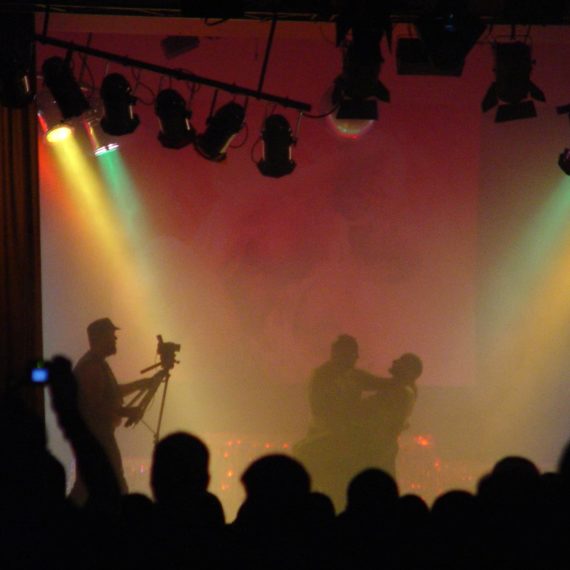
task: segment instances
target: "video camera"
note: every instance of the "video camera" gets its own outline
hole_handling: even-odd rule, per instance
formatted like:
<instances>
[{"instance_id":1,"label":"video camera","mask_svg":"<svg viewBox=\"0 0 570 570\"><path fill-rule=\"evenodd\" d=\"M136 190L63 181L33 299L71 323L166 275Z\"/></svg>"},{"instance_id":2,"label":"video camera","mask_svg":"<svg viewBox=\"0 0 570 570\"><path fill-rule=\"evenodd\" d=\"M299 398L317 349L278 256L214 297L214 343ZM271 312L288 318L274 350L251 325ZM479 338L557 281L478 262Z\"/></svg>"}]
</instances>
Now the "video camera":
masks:
<instances>
[{"instance_id":1,"label":"video camera","mask_svg":"<svg viewBox=\"0 0 570 570\"><path fill-rule=\"evenodd\" d=\"M157 353L160 359L160 363L163 368L169 370L177 363L176 357L177 353L181 350L181 345L171 342L164 342L162 336L163 335L157 335L158 344L157 347Z\"/></svg>"}]
</instances>

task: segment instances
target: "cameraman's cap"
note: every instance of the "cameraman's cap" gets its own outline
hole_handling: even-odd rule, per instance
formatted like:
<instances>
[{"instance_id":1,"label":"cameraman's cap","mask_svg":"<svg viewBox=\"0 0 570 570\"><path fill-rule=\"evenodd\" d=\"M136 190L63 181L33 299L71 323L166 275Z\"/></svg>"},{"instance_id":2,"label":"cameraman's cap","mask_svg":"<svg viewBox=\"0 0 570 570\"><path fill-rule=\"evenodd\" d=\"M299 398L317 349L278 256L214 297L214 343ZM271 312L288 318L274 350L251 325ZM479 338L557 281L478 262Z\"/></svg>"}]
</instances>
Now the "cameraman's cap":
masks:
<instances>
[{"instance_id":1,"label":"cameraman's cap","mask_svg":"<svg viewBox=\"0 0 570 570\"><path fill-rule=\"evenodd\" d=\"M121 329L113 324L113 322L108 318L101 318L90 323L87 328L88 338L95 338L101 335L109 332L113 332Z\"/></svg>"}]
</instances>

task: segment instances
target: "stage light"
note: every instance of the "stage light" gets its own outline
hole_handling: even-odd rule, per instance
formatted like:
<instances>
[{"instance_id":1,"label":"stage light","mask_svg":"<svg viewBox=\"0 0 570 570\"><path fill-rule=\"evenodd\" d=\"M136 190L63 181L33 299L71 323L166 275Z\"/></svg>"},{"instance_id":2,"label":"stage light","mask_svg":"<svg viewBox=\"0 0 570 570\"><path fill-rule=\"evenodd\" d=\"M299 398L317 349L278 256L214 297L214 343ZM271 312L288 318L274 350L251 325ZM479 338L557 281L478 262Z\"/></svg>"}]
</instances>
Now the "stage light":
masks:
<instances>
[{"instance_id":1,"label":"stage light","mask_svg":"<svg viewBox=\"0 0 570 570\"><path fill-rule=\"evenodd\" d=\"M36 98L38 124L48 143L56 143L70 137L73 132L73 127L68 123L62 120L61 114L57 105L48 91L44 90L39 92Z\"/></svg>"},{"instance_id":2,"label":"stage light","mask_svg":"<svg viewBox=\"0 0 570 570\"><path fill-rule=\"evenodd\" d=\"M113 152L119 148L119 144L115 141L111 139L109 135L103 131L100 122L99 117L95 116L92 116L83 121L83 125L89 139L93 152L95 156L100 156L109 152Z\"/></svg>"},{"instance_id":3,"label":"stage light","mask_svg":"<svg viewBox=\"0 0 570 570\"><path fill-rule=\"evenodd\" d=\"M10 108L21 108L33 101L35 89L35 75L33 71L34 51L35 44L33 39L34 25L33 14L3 13L0 19L0 105Z\"/></svg>"},{"instance_id":4,"label":"stage light","mask_svg":"<svg viewBox=\"0 0 570 570\"><path fill-rule=\"evenodd\" d=\"M104 109L104 114L101 120L101 127L107 133L116 136L126 135L132 133L138 126L140 122L138 117L134 112L134 108L137 98L131 94L131 89L130 85L123 75L117 73L113 73L105 76L101 85L100 93Z\"/></svg>"},{"instance_id":5,"label":"stage light","mask_svg":"<svg viewBox=\"0 0 570 570\"><path fill-rule=\"evenodd\" d=\"M7 66L0 63L0 105L10 108L22 108L29 104L34 98L33 79L29 69L19 66L17 62L9 62L12 64Z\"/></svg>"},{"instance_id":6,"label":"stage light","mask_svg":"<svg viewBox=\"0 0 570 570\"><path fill-rule=\"evenodd\" d=\"M325 93L322 101L319 107L323 116L326 115L326 120L332 127L336 134L344 138L353 139L359 138L371 129L377 117L377 112L376 101L373 100L360 102L354 102L345 101L341 104L337 102L330 113L325 112L333 107L334 87L330 87ZM368 108L359 107L359 103L368 104ZM341 118L337 117L340 111ZM363 117L372 117L370 118L361 118Z\"/></svg>"},{"instance_id":7,"label":"stage light","mask_svg":"<svg viewBox=\"0 0 570 570\"><path fill-rule=\"evenodd\" d=\"M380 49L381 31L374 28L359 27L353 30L352 40L346 42L343 51L343 62L342 73L335 79L331 97L331 104L337 108L331 115L331 119L336 127L340 125L339 129L342 135L352 131L349 136L355 138L370 126L378 117L377 100L389 103L390 95L388 90L378 79L383 60Z\"/></svg>"},{"instance_id":8,"label":"stage light","mask_svg":"<svg viewBox=\"0 0 570 570\"><path fill-rule=\"evenodd\" d=\"M263 157L258 163L258 169L265 176L277 178L290 174L295 169L296 164L292 159L292 147L296 142L289 123L285 117L281 115L275 114L267 117L265 121L262 133L263 145Z\"/></svg>"},{"instance_id":9,"label":"stage light","mask_svg":"<svg viewBox=\"0 0 570 570\"><path fill-rule=\"evenodd\" d=\"M512 41L508 42L495 42L493 46L495 61L495 80L490 87L483 100L482 105L483 113L498 105L494 122L502 122L532 117L536 117L536 109L532 99L544 102L545 98L544 94L530 79L533 63L531 56L531 46L521 41Z\"/></svg>"},{"instance_id":10,"label":"stage light","mask_svg":"<svg viewBox=\"0 0 570 570\"><path fill-rule=\"evenodd\" d=\"M50 129L45 133L47 142L52 143L56 143L65 140L71 136L73 132L73 128L63 123Z\"/></svg>"},{"instance_id":11,"label":"stage light","mask_svg":"<svg viewBox=\"0 0 570 570\"><path fill-rule=\"evenodd\" d=\"M562 171L566 174L570 176L570 148L565 148L563 152L559 156L558 164ZM558 115L567 115L570 119L570 104L565 104L567 105L558 106L556 110Z\"/></svg>"},{"instance_id":12,"label":"stage light","mask_svg":"<svg viewBox=\"0 0 570 570\"><path fill-rule=\"evenodd\" d=\"M244 107L234 102L230 102L219 109L214 116L210 116L207 120L207 127L205 132L197 136L195 144L196 150L206 159L218 162L223 161L226 157L226 152L232 140L241 129L243 125L245 117L245 111Z\"/></svg>"},{"instance_id":13,"label":"stage light","mask_svg":"<svg viewBox=\"0 0 570 570\"><path fill-rule=\"evenodd\" d=\"M63 119L69 119L73 117L79 117L90 108L89 104L82 90L73 75L68 61L55 56L44 61L42 68L44 82L50 91L55 101L61 112Z\"/></svg>"},{"instance_id":14,"label":"stage light","mask_svg":"<svg viewBox=\"0 0 570 570\"><path fill-rule=\"evenodd\" d=\"M465 4L440 0L430 14L420 17L416 25L417 32L425 48L425 52L431 64L432 74L458 76L462 74L466 56L476 43L486 27L479 18L471 14ZM425 75L430 73L424 70Z\"/></svg>"},{"instance_id":15,"label":"stage light","mask_svg":"<svg viewBox=\"0 0 570 570\"><path fill-rule=\"evenodd\" d=\"M193 142L195 138L195 132L190 122L190 119L192 115L191 111L187 109L185 100L176 90L170 89L165 89L158 94L155 104L155 112L159 119L160 129L158 136L160 142L165 148L179 149L184 147Z\"/></svg>"},{"instance_id":16,"label":"stage light","mask_svg":"<svg viewBox=\"0 0 570 570\"><path fill-rule=\"evenodd\" d=\"M561 169L565 174L570 176L570 148L565 148L563 152L560 154L558 164Z\"/></svg>"}]
</instances>

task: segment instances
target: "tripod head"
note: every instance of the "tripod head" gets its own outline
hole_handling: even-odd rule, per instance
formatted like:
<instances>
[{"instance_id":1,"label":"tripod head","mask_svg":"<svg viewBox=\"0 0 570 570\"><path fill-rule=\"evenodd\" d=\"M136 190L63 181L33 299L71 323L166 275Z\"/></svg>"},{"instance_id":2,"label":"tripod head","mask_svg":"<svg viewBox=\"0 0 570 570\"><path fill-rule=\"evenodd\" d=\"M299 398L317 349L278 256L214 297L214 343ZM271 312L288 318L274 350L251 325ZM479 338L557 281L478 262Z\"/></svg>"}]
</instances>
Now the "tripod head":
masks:
<instances>
[{"instance_id":1,"label":"tripod head","mask_svg":"<svg viewBox=\"0 0 570 570\"><path fill-rule=\"evenodd\" d=\"M135 425L141 421L148 406L153 399L160 385L164 385L157 427L154 433L156 445L158 441L164 406L168 381L170 377L170 372L175 364L179 363L176 359L177 352L181 351L181 345L171 342L164 342L162 335L157 335L157 353L160 361L140 371L145 373L156 368L161 367L160 371L156 373L154 377L158 381L154 382L132 400L131 405L141 398L137 406L139 413L137 419L127 421L125 426Z\"/></svg>"},{"instance_id":2,"label":"tripod head","mask_svg":"<svg viewBox=\"0 0 570 570\"><path fill-rule=\"evenodd\" d=\"M159 362L141 370L140 373L145 373L160 366L163 370L168 372L173 368L175 364L180 363L176 359L177 352L181 351L181 345L171 342L164 342L161 334L157 335L157 354L159 357Z\"/></svg>"},{"instance_id":3,"label":"tripod head","mask_svg":"<svg viewBox=\"0 0 570 570\"><path fill-rule=\"evenodd\" d=\"M173 368L174 364L179 363L176 359L176 353L181 350L181 345L171 342L164 342L162 336L163 335L157 335L158 344L157 347L157 353L159 356L161 365L165 370L169 370Z\"/></svg>"}]
</instances>

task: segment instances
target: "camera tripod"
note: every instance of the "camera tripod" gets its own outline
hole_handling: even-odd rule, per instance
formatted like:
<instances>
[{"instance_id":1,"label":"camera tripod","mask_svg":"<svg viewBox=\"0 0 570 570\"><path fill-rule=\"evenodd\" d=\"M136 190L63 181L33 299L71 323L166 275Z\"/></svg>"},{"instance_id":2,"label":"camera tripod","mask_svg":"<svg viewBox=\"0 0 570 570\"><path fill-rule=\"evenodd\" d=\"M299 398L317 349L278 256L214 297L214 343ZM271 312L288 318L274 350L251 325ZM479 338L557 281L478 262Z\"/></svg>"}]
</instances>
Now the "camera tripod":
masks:
<instances>
[{"instance_id":1,"label":"camera tripod","mask_svg":"<svg viewBox=\"0 0 570 570\"><path fill-rule=\"evenodd\" d=\"M141 370L140 373L143 374L160 367L162 369L154 376L157 380L137 393L127 405L127 407L136 409L138 413L136 418L127 420L125 427L135 426L141 421L153 434L153 441L156 446L160 438L160 432L164 410L167 390L172 368L179 362L176 359L176 352L180 351L181 345L169 342L165 343L160 335L157 336L158 342L157 353L160 357L160 361ZM154 429L145 422L143 418L149 405L153 400L161 384L164 384L162 393L160 406L156 429Z\"/></svg>"}]
</instances>

